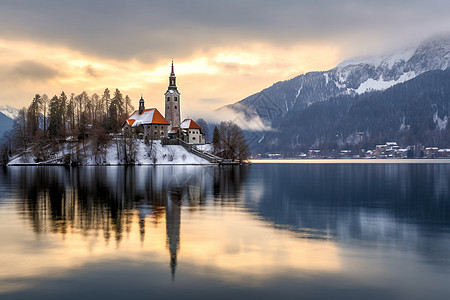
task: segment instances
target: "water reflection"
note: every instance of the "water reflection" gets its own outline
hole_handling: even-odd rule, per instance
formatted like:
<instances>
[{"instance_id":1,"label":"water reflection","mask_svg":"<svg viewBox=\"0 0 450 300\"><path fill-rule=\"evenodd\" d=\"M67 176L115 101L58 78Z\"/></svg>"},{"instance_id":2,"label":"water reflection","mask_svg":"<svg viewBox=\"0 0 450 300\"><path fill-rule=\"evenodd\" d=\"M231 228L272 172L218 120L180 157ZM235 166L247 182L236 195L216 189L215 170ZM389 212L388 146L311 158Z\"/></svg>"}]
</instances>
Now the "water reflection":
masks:
<instances>
[{"instance_id":1,"label":"water reflection","mask_svg":"<svg viewBox=\"0 0 450 300\"><path fill-rule=\"evenodd\" d=\"M278 164L269 166L254 164L252 171L259 176L250 177L249 187L258 185L264 188L264 193L255 201L248 197L247 208L278 227L300 232L314 230L314 239L323 236L332 236L342 244L356 244L366 247L381 247L412 251L422 254L425 259L438 265L450 265L450 254L444 249L450 249L449 237L450 229L450 164L375 164ZM433 242L433 247L429 247L428 242Z\"/></svg>"},{"instance_id":2,"label":"water reflection","mask_svg":"<svg viewBox=\"0 0 450 300\"><path fill-rule=\"evenodd\" d=\"M31 223L34 233L39 234L50 232L66 235L78 230L84 237L101 232L107 245L113 237L118 248L124 235L130 235L134 216L138 217L140 241L145 242L147 219L151 218L153 224L159 224L165 217L166 231L166 246L169 251L171 273L174 278L177 264L177 256L180 246L181 205L187 206L190 211L199 210L207 198L213 199L214 205L235 205L239 200L239 195L245 182L246 174L246 167L205 167L187 166L167 167L96 167L76 168L44 167L10 168L4 171L2 179L16 190L18 210Z\"/></svg>"},{"instance_id":3,"label":"water reflection","mask_svg":"<svg viewBox=\"0 0 450 300\"><path fill-rule=\"evenodd\" d=\"M167 290L170 296L184 296L183 291L202 291L204 298L217 297L217 289L224 291L222 297L233 296L233 288L258 291L260 298L279 295L281 285L292 297L301 291L307 296L314 296L315 287L326 290L326 295L350 296L357 282L361 298L376 294L380 298L395 295L414 295L414 289L405 292L415 279L408 274L420 274L435 282L427 287L430 292L447 294L446 285L440 285L450 266L450 209L449 204L450 165L255 165L242 167L190 166L64 168L60 167L18 167L5 169L0 175L0 234L3 242L0 247L0 295L10 293L26 298L39 292L37 286L45 286L67 277L67 287L57 296L65 295L70 286L96 288L100 281L87 282L80 278L92 278L92 274L127 274L121 281L109 277L109 286L116 286L122 292L132 286L139 290ZM72 298L85 297L74 292Z\"/></svg>"}]
</instances>

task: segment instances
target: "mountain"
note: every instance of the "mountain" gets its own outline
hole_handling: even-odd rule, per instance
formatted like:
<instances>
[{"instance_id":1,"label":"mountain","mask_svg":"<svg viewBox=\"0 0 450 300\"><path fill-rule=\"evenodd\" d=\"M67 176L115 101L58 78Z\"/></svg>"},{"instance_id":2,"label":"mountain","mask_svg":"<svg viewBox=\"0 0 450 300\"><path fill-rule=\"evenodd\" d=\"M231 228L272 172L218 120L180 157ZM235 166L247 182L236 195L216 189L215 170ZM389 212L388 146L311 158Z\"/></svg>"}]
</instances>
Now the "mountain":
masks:
<instances>
[{"instance_id":1,"label":"mountain","mask_svg":"<svg viewBox=\"0 0 450 300\"><path fill-rule=\"evenodd\" d=\"M254 146L262 152L271 151L294 154L312 147L327 150L343 148L354 148L361 140L363 149L374 149L375 145L389 141L396 141L403 145L413 145L422 144L426 146L436 146L442 148L450 148L450 126L447 126L450 114L450 68L443 71L439 70L426 72L409 81L394 86L384 91L377 91L356 96L348 95L341 95L322 102L315 103L300 112L289 112L281 122L278 128L286 128L286 130L266 132L264 138L266 142Z\"/></svg>"},{"instance_id":2,"label":"mountain","mask_svg":"<svg viewBox=\"0 0 450 300\"><path fill-rule=\"evenodd\" d=\"M13 120L17 118L19 111L17 108L7 105L3 106L0 105L0 112L8 117Z\"/></svg>"},{"instance_id":3,"label":"mountain","mask_svg":"<svg viewBox=\"0 0 450 300\"><path fill-rule=\"evenodd\" d=\"M14 124L14 120L18 115L18 110L15 108L8 105L4 106L0 106L0 139L2 138L5 133L13 128Z\"/></svg>"},{"instance_id":4,"label":"mountain","mask_svg":"<svg viewBox=\"0 0 450 300\"><path fill-rule=\"evenodd\" d=\"M394 86L412 79L426 72L434 70L446 70L450 65L450 35L427 40L414 49L405 50L394 54L350 59L343 62L331 70L320 72L312 72L300 75L290 80L279 82L263 90L236 103L219 109L224 111L231 110L239 115L248 122L258 121L264 125L259 132L252 129L253 141L252 150L265 151L271 151L278 147L287 152L292 152L299 145L306 147L311 147L325 142L319 133L313 128L304 122L309 117L304 114L320 107L318 106L310 107L321 102L331 102L325 106L332 105L345 107L358 99L366 99L362 95L380 92ZM284 146L275 146L281 142L281 135L289 134L291 138L288 144L284 139ZM305 128L311 128L309 138L304 140L300 133ZM349 140L356 132L341 137L342 142ZM373 103L375 111L379 104ZM371 136L378 133L370 132ZM380 139L379 144L385 141Z\"/></svg>"}]
</instances>

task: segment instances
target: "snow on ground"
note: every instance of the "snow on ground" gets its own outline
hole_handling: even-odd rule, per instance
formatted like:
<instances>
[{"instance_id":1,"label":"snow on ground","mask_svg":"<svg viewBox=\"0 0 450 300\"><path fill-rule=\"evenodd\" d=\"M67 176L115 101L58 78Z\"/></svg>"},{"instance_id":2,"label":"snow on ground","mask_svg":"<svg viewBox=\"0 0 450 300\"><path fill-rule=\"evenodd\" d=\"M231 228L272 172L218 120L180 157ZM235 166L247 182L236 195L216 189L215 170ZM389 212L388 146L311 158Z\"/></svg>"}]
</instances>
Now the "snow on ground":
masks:
<instances>
[{"instance_id":1,"label":"snow on ground","mask_svg":"<svg viewBox=\"0 0 450 300\"><path fill-rule=\"evenodd\" d=\"M448 121L448 117L446 116L445 115L444 119L440 119L438 115L438 112L436 112L433 116L433 122L435 122L437 127L438 127L440 131L445 130L447 126Z\"/></svg>"},{"instance_id":2,"label":"snow on ground","mask_svg":"<svg viewBox=\"0 0 450 300\"><path fill-rule=\"evenodd\" d=\"M141 165L186 164L190 165L211 164L206 160L191 153L181 146L177 145L171 145L163 146L160 141L154 141L153 146L147 145L141 140L136 140L136 164ZM81 165L124 165L123 157L119 158L118 153L117 144L112 140L109 145L105 150L105 155L96 157L87 147L78 151L82 153ZM61 146L59 151L51 159L46 162L42 162L39 164L62 164L64 155L71 153L75 153L76 143L66 143ZM13 157L8 165L38 164L35 157L28 151L25 155Z\"/></svg>"},{"instance_id":3,"label":"snow on ground","mask_svg":"<svg viewBox=\"0 0 450 300\"><path fill-rule=\"evenodd\" d=\"M196 145L196 149L197 149L204 152L211 153L212 153L213 149L212 144L204 144L202 145Z\"/></svg>"},{"instance_id":4,"label":"snow on ground","mask_svg":"<svg viewBox=\"0 0 450 300\"><path fill-rule=\"evenodd\" d=\"M162 146L160 141L155 141L152 148L150 145L147 145L141 141L138 141L136 160L137 160L137 164L209 164L209 162L187 151L184 147L177 145L170 145Z\"/></svg>"}]
</instances>

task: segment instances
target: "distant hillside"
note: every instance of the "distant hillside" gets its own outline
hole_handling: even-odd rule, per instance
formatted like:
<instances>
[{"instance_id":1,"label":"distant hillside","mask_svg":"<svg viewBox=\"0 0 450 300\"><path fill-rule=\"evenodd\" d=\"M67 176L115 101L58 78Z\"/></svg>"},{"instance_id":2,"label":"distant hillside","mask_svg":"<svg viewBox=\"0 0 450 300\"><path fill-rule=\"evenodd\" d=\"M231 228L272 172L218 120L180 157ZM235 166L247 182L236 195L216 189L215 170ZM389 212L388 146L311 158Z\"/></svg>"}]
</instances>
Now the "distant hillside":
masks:
<instances>
[{"instance_id":1,"label":"distant hillside","mask_svg":"<svg viewBox=\"0 0 450 300\"><path fill-rule=\"evenodd\" d=\"M13 120L1 112L0 113L0 139L2 138L5 133L13 128L14 124L14 120Z\"/></svg>"}]
</instances>

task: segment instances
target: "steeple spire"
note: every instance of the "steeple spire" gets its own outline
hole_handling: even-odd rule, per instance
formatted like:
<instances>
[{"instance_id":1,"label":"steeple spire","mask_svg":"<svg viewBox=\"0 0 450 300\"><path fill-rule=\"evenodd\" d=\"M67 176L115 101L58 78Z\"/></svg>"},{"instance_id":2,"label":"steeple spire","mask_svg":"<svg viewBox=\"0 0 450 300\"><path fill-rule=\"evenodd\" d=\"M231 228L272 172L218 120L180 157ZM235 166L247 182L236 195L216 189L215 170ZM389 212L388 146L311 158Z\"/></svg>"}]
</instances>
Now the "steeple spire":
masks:
<instances>
[{"instance_id":1,"label":"steeple spire","mask_svg":"<svg viewBox=\"0 0 450 300\"><path fill-rule=\"evenodd\" d=\"M145 110L144 101L142 94L141 93L141 97L139 103L139 114L143 114L141 113Z\"/></svg>"},{"instance_id":2,"label":"steeple spire","mask_svg":"<svg viewBox=\"0 0 450 300\"><path fill-rule=\"evenodd\" d=\"M173 58L172 60L171 69L171 73L169 79L169 89L175 89L175 90L177 89L176 84L176 78L174 70Z\"/></svg>"}]
</instances>

